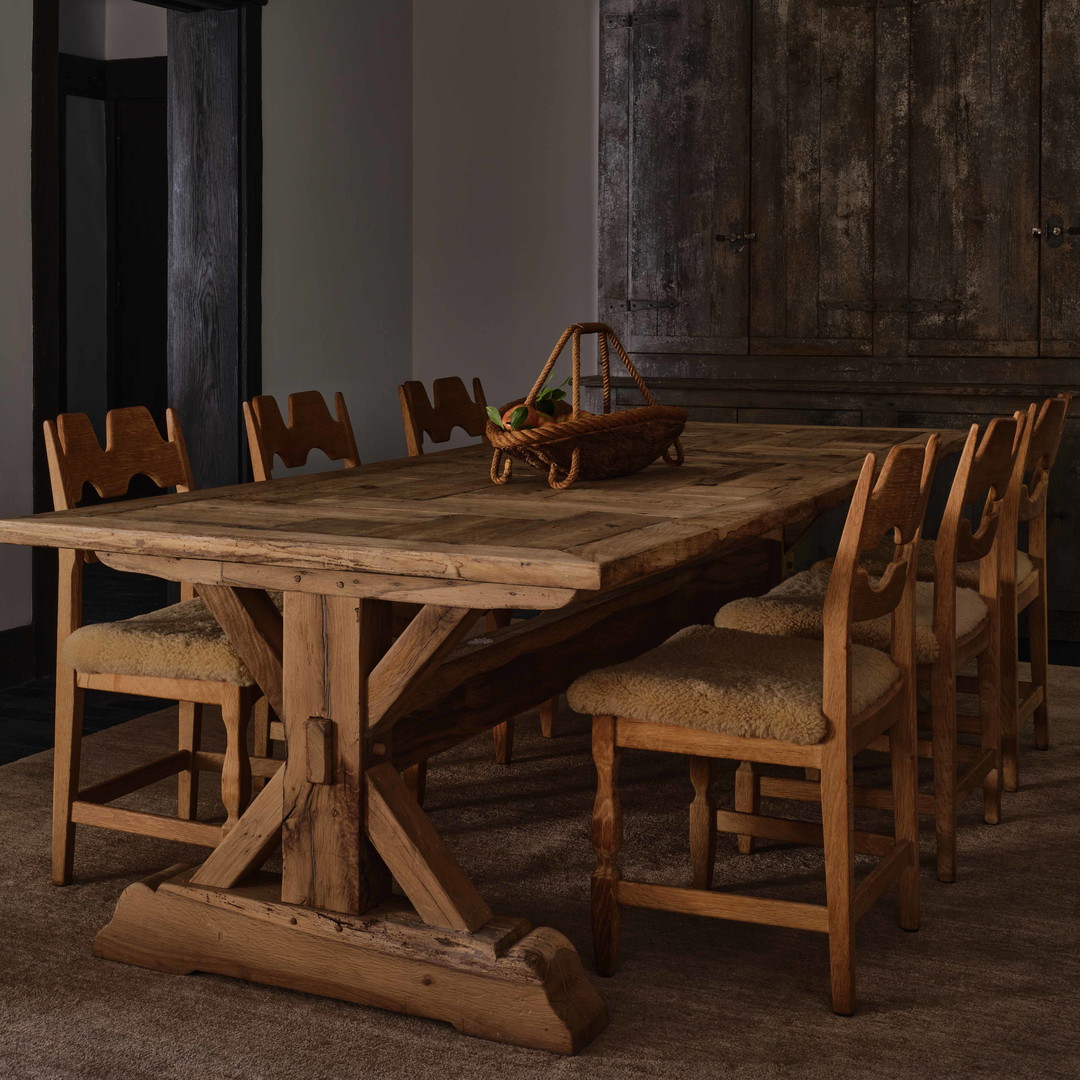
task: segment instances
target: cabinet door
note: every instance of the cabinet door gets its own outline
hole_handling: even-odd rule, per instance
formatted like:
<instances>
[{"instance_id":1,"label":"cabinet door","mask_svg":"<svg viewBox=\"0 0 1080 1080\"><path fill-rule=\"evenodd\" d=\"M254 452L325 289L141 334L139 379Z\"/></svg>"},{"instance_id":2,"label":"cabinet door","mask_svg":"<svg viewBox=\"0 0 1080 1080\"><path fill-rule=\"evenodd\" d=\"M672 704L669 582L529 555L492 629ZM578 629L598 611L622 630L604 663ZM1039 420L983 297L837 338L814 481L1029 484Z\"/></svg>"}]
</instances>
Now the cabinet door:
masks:
<instances>
[{"instance_id":1,"label":"cabinet door","mask_svg":"<svg viewBox=\"0 0 1080 1080\"><path fill-rule=\"evenodd\" d=\"M909 318L910 355L1037 355L1039 242L1031 233L1038 220L1040 4L1013 0L940 0L912 5L909 293L916 308Z\"/></svg>"},{"instance_id":2,"label":"cabinet door","mask_svg":"<svg viewBox=\"0 0 1080 1080\"><path fill-rule=\"evenodd\" d=\"M600 316L618 327L629 351L660 353L746 353L748 255L715 238L747 220L748 186L750 8L747 4L700 0L666 3L655 0L603 0L601 8Z\"/></svg>"},{"instance_id":3,"label":"cabinet door","mask_svg":"<svg viewBox=\"0 0 1080 1080\"><path fill-rule=\"evenodd\" d=\"M1041 185L1042 211L1038 223L1044 232L1041 239L1041 353L1046 356L1080 356L1080 69L1076 58L1077 42L1080 38L1080 10L1074 0L1043 0L1042 137Z\"/></svg>"},{"instance_id":4,"label":"cabinet door","mask_svg":"<svg viewBox=\"0 0 1080 1080\"><path fill-rule=\"evenodd\" d=\"M874 184L875 16L873 5L839 4L832 0L754 0L753 53L752 219L751 352L869 354L872 340L872 315L867 309L874 287L872 221Z\"/></svg>"}]
</instances>

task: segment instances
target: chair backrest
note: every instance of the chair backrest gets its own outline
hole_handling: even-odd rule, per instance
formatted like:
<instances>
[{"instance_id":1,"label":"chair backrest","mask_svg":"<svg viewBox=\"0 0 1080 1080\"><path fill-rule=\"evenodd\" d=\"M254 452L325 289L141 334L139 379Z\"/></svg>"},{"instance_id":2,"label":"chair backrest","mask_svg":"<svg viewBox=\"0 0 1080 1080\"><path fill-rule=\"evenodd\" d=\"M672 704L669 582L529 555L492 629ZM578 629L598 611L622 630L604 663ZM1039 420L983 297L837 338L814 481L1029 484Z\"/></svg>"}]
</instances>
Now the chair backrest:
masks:
<instances>
[{"instance_id":1,"label":"chair backrest","mask_svg":"<svg viewBox=\"0 0 1080 1080\"><path fill-rule=\"evenodd\" d=\"M434 405L430 401L424 385L418 381L409 381L399 386L399 398L409 456L417 456L423 453L424 435L433 443L441 443L449 440L455 428L462 428L469 436L480 437L485 432L487 420L485 395L479 378L473 378L473 395L471 399L462 379L456 376L434 380L432 385Z\"/></svg>"},{"instance_id":2,"label":"chair backrest","mask_svg":"<svg viewBox=\"0 0 1080 1080\"><path fill-rule=\"evenodd\" d=\"M944 635L952 635L951 618L955 603L954 583L958 564L979 562L980 592L990 599L1015 578L1016 540L1016 510L1035 413L1034 405L1024 414L991 420L980 435L978 425L971 426L957 469L935 543L935 625Z\"/></svg>"},{"instance_id":3,"label":"chair backrest","mask_svg":"<svg viewBox=\"0 0 1080 1080\"><path fill-rule=\"evenodd\" d=\"M167 437L163 439L149 411L141 406L110 410L106 417L106 445L102 448L88 417L81 413L65 413L43 424L54 506L58 510L72 509L83 499L84 486L89 482L102 498L116 498L126 494L134 476L145 475L160 488L174 487L179 492L193 491L195 484L185 444L175 410L166 410Z\"/></svg>"},{"instance_id":4,"label":"chair backrest","mask_svg":"<svg viewBox=\"0 0 1080 1080\"><path fill-rule=\"evenodd\" d=\"M1047 398L1039 408L1032 427L1024 467L1024 480L1020 488L1018 506L1018 519L1023 522L1030 521L1045 514L1050 472L1055 460L1071 404L1071 394L1063 393L1054 398Z\"/></svg>"},{"instance_id":5,"label":"chair backrest","mask_svg":"<svg viewBox=\"0 0 1080 1080\"><path fill-rule=\"evenodd\" d=\"M360 462L350 418L341 392L335 394L336 419L332 417L321 393L316 390L289 394L287 403L288 423L284 421L275 398L265 395L255 397L243 406L254 479L259 482L271 479L275 455L288 469L303 465L313 449L321 450L332 461L343 461L346 467L357 467Z\"/></svg>"},{"instance_id":6,"label":"chair backrest","mask_svg":"<svg viewBox=\"0 0 1080 1080\"><path fill-rule=\"evenodd\" d=\"M915 678L915 584L918 548L939 447L938 437L932 434L925 444L901 444L891 448L875 482L877 459L873 453L866 456L849 510L830 577L823 614L824 644L823 710L831 720L850 715L851 624L892 613L892 658L905 677ZM860 564L860 555L875 549L888 529L892 529L897 551L876 585Z\"/></svg>"}]
</instances>

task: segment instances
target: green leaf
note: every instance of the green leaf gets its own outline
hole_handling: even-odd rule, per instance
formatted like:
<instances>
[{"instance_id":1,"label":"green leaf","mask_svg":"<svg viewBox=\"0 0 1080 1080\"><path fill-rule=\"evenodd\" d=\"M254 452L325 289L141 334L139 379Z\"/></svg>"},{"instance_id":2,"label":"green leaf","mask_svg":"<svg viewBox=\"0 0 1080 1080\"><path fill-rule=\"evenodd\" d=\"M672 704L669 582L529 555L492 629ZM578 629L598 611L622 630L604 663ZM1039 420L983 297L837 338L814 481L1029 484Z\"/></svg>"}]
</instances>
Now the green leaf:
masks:
<instances>
[{"instance_id":1,"label":"green leaf","mask_svg":"<svg viewBox=\"0 0 1080 1080\"><path fill-rule=\"evenodd\" d=\"M567 395L564 390L558 389L553 389L550 393L551 399L558 400L565 399Z\"/></svg>"},{"instance_id":2,"label":"green leaf","mask_svg":"<svg viewBox=\"0 0 1080 1080\"><path fill-rule=\"evenodd\" d=\"M519 430L523 427L528 416L529 409L526 406L522 405L515 408L511 414L510 419L510 430Z\"/></svg>"},{"instance_id":3,"label":"green leaf","mask_svg":"<svg viewBox=\"0 0 1080 1080\"><path fill-rule=\"evenodd\" d=\"M538 411L553 417L555 414L555 404L553 400L546 398L542 400L538 398L536 403L536 407Z\"/></svg>"},{"instance_id":4,"label":"green leaf","mask_svg":"<svg viewBox=\"0 0 1080 1080\"><path fill-rule=\"evenodd\" d=\"M491 406L486 406L486 412L489 420L498 427L503 428L503 423L502 417L497 409Z\"/></svg>"}]
</instances>

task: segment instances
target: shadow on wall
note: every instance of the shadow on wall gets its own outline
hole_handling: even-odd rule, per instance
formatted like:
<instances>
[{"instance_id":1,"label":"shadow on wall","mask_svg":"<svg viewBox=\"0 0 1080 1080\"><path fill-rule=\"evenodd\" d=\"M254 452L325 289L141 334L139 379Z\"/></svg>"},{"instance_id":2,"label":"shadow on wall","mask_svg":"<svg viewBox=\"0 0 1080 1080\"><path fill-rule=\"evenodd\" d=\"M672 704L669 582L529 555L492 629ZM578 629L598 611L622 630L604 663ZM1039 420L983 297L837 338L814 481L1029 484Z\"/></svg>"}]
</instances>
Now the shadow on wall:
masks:
<instances>
[{"instance_id":1,"label":"shadow on wall","mask_svg":"<svg viewBox=\"0 0 1080 1080\"><path fill-rule=\"evenodd\" d=\"M414 0L413 377L427 383L442 375L480 376L490 402L502 403L526 392L561 332L569 322L596 318L596 250L598 13L597 0Z\"/></svg>"}]
</instances>

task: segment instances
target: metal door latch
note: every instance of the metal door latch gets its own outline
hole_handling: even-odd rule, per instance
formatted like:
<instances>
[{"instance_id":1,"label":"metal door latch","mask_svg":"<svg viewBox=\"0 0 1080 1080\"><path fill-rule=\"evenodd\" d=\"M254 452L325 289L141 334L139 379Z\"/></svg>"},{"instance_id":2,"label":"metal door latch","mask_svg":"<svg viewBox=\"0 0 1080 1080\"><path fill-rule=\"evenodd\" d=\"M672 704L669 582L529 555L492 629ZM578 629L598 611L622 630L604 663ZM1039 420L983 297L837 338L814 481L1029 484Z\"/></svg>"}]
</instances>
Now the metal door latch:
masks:
<instances>
[{"instance_id":1,"label":"metal door latch","mask_svg":"<svg viewBox=\"0 0 1080 1080\"><path fill-rule=\"evenodd\" d=\"M732 252L741 252L746 246L748 242L756 239L756 233L746 233L742 224L739 220L734 220L729 225L729 232L716 234L715 239L719 242L729 242Z\"/></svg>"},{"instance_id":2,"label":"metal door latch","mask_svg":"<svg viewBox=\"0 0 1080 1080\"><path fill-rule=\"evenodd\" d=\"M1032 230L1032 235L1036 237L1045 235L1047 239L1047 247L1058 248L1064 243L1066 236L1072 237L1080 236L1080 226L1065 227L1063 219L1058 215L1052 215L1047 220L1045 230L1037 227Z\"/></svg>"}]
</instances>

